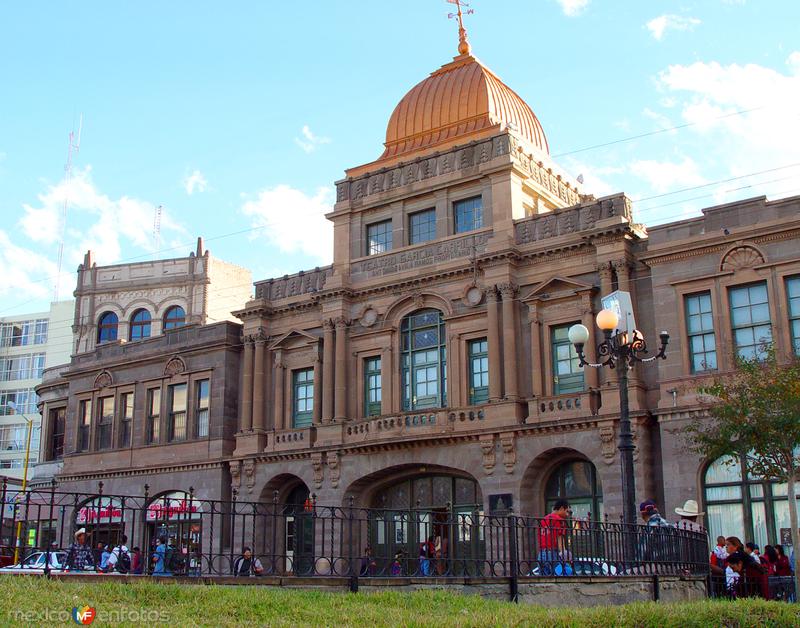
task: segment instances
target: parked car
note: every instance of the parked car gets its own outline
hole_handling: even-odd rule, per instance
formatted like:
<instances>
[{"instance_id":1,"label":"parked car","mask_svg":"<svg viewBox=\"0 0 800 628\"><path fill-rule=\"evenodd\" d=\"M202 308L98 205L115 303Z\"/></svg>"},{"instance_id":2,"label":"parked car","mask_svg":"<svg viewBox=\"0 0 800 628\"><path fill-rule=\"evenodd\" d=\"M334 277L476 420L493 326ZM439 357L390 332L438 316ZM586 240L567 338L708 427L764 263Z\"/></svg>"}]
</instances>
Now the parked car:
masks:
<instances>
[{"instance_id":1,"label":"parked car","mask_svg":"<svg viewBox=\"0 0 800 628\"><path fill-rule=\"evenodd\" d=\"M0 569L0 573L43 573L47 554L44 552L38 551L32 553L19 563ZM50 568L54 570L62 567L67 555L66 551L55 551L49 553L50 561Z\"/></svg>"}]
</instances>

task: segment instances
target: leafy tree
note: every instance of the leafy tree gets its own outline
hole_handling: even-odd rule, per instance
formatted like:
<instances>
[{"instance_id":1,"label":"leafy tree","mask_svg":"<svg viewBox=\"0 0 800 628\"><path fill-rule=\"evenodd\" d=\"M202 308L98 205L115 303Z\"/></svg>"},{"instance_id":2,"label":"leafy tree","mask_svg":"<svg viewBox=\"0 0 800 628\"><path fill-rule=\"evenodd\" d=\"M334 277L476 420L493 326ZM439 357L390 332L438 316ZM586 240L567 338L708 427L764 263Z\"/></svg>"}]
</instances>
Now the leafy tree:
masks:
<instances>
[{"instance_id":1,"label":"leafy tree","mask_svg":"<svg viewBox=\"0 0 800 628\"><path fill-rule=\"evenodd\" d=\"M734 372L718 376L698 389L708 415L697 419L687 427L690 449L710 459L716 459L723 456L744 457L751 475L787 483L787 488L794 558L795 587L800 592L800 537L796 505L797 478L800 473L800 360L793 358L787 363L780 363L773 347L765 347L765 359L738 360L738 367Z\"/></svg>"}]
</instances>

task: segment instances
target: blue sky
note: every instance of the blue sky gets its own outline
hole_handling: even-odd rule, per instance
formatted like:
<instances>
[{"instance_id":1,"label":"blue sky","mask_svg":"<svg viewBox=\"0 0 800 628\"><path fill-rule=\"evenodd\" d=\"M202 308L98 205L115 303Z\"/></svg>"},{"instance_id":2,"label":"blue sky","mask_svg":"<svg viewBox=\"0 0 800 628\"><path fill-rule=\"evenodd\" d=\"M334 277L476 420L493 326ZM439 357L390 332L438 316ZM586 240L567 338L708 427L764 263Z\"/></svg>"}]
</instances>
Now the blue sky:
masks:
<instances>
[{"instance_id":1,"label":"blue sky","mask_svg":"<svg viewBox=\"0 0 800 628\"><path fill-rule=\"evenodd\" d=\"M333 200L333 184L347 168L375 159L381 152L388 116L407 90L456 54L456 24L446 18L452 7L442 0L275 3L142 2L6 3L0 10L0 291L0 316L43 309L53 295L64 198L69 201L60 296L71 295L75 269L87 247L96 251L99 264L159 256L152 231L154 207L163 205L160 256L186 255L201 234L214 255L252 269L255 280L324 264L330 259L330 230L322 216ZM628 2L592 0L475 0L466 24L474 53L530 104L545 128L552 156L568 171L586 179L583 191L600 195L624 190L634 200L639 221L654 224L696 214L700 207L761 194L776 198L800 191L800 1L708 0L692 2ZM73 157L73 178L64 180L69 133L83 116L80 150ZM683 124L689 127L579 152L573 151Z\"/></svg>"}]
</instances>

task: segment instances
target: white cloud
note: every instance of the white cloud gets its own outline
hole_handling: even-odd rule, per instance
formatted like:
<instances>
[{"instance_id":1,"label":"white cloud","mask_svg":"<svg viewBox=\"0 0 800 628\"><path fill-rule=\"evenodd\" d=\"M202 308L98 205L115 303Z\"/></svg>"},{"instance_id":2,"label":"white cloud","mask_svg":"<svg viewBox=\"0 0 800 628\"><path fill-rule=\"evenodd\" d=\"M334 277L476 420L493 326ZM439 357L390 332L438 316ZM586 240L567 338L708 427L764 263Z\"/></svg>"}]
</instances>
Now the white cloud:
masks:
<instances>
[{"instance_id":1,"label":"white cloud","mask_svg":"<svg viewBox=\"0 0 800 628\"><path fill-rule=\"evenodd\" d=\"M589 4L591 0L556 0L561 7L564 14L570 17L574 17L580 15L586 8Z\"/></svg>"},{"instance_id":2,"label":"white cloud","mask_svg":"<svg viewBox=\"0 0 800 628\"><path fill-rule=\"evenodd\" d=\"M15 301L22 301L26 299L47 299L51 295L56 275L56 264L45 256L35 251L20 245L4 231L0 229L0 275L3 279L0 283L0 297L12 296ZM70 294L74 287L75 283L71 272L63 274L60 286L62 294Z\"/></svg>"},{"instance_id":3,"label":"white cloud","mask_svg":"<svg viewBox=\"0 0 800 628\"><path fill-rule=\"evenodd\" d=\"M330 138L315 135L308 125L304 125L301 130L302 138L295 137L294 140L297 145L305 152L309 154L313 152L321 145L330 143Z\"/></svg>"},{"instance_id":4,"label":"white cloud","mask_svg":"<svg viewBox=\"0 0 800 628\"><path fill-rule=\"evenodd\" d=\"M666 30L684 31L688 31L693 29L702 22L700 19L696 18L671 14L664 14L653 19L646 23L646 27L651 33L654 38L659 41L663 38Z\"/></svg>"},{"instance_id":5,"label":"white cloud","mask_svg":"<svg viewBox=\"0 0 800 628\"><path fill-rule=\"evenodd\" d=\"M708 181L700 174L698 164L689 157L684 157L681 161L677 162L653 160L636 160L629 165L629 170L633 175L645 180L653 191L660 193L703 184Z\"/></svg>"},{"instance_id":6,"label":"white cloud","mask_svg":"<svg viewBox=\"0 0 800 628\"><path fill-rule=\"evenodd\" d=\"M260 191L255 199L246 201L241 208L242 213L250 218L253 226L263 228L255 233L254 238L264 237L283 253L303 253L316 259L322 264L331 263L333 255L333 232L332 223L325 218L325 214L332 210L333 201L331 191L321 187L313 197L287 185L279 185Z\"/></svg>"},{"instance_id":7,"label":"white cloud","mask_svg":"<svg viewBox=\"0 0 800 628\"><path fill-rule=\"evenodd\" d=\"M120 260L124 241L148 252L154 251L153 231L154 205L150 202L126 196L113 199L99 191L91 179L91 166L77 171L70 180L64 179L37 195L37 204L23 204L24 215L19 219L20 232L44 251L53 251L64 232L64 262L61 268L69 268L80 261L87 249L92 249L99 264L115 263ZM161 220L161 232L186 233L185 229L173 220L170 213L164 209ZM63 211L65 199L68 203L67 230L63 229Z\"/></svg>"},{"instance_id":8,"label":"white cloud","mask_svg":"<svg viewBox=\"0 0 800 628\"><path fill-rule=\"evenodd\" d=\"M183 184L185 190L188 195L192 195L196 191L201 193L207 190L207 181L202 173L198 170L194 170L191 174L184 179Z\"/></svg>"},{"instance_id":9,"label":"white cloud","mask_svg":"<svg viewBox=\"0 0 800 628\"><path fill-rule=\"evenodd\" d=\"M609 195L619 191L619 188L614 184L608 181L606 177L622 174L626 171L624 166L594 166L570 156L567 156L563 163L564 168L574 177L583 176L583 183L579 185L579 192L586 194L592 194L597 197L601 197Z\"/></svg>"}]
</instances>

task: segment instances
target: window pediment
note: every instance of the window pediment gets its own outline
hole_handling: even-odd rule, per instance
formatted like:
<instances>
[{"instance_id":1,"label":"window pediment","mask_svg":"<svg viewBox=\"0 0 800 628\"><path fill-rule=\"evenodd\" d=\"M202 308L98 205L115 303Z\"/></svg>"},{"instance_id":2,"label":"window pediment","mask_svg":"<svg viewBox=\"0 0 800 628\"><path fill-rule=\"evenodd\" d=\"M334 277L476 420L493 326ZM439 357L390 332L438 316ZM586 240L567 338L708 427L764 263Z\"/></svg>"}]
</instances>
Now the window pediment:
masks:
<instances>
[{"instance_id":1,"label":"window pediment","mask_svg":"<svg viewBox=\"0 0 800 628\"><path fill-rule=\"evenodd\" d=\"M526 301L547 301L572 297L580 294L584 292L593 290L595 286L577 280L556 276L541 283L537 286L526 296L521 300Z\"/></svg>"}]
</instances>

